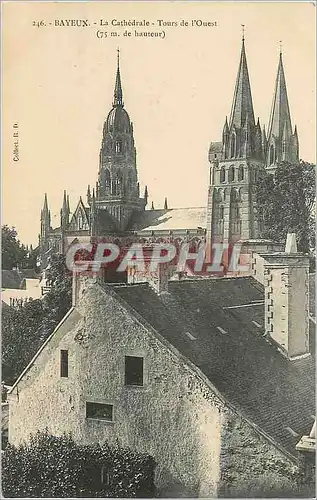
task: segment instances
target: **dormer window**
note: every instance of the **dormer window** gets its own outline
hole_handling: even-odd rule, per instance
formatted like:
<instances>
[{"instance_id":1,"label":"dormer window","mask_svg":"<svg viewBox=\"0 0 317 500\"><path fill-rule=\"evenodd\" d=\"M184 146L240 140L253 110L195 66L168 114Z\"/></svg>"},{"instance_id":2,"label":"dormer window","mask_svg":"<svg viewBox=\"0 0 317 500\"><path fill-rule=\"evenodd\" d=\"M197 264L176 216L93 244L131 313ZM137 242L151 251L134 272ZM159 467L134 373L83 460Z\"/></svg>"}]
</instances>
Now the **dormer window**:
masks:
<instances>
[{"instance_id":1,"label":"dormer window","mask_svg":"<svg viewBox=\"0 0 317 500\"><path fill-rule=\"evenodd\" d=\"M115 152L117 153L121 153L122 151L122 142L121 140L117 140L115 144Z\"/></svg>"}]
</instances>

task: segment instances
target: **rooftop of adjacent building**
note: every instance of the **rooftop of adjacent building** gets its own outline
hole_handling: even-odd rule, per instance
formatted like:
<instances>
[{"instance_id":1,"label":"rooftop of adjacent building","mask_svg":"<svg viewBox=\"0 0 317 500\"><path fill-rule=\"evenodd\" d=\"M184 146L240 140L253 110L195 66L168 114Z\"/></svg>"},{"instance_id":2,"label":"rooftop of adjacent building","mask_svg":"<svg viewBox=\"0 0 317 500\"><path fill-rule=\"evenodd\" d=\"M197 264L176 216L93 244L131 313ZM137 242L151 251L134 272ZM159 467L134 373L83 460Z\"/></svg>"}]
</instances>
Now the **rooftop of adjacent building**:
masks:
<instances>
[{"instance_id":1,"label":"rooftop of adjacent building","mask_svg":"<svg viewBox=\"0 0 317 500\"><path fill-rule=\"evenodd\" d=\"M264 290L256 280L250 277L196 280L187 280L169 283L169 292L158 295L146 284L130 285L113 285L106 290L111 290L144 320L149 324L204 374L228 402L284 449L294 455L297 442L301 436L309 433L313 424L315 409L315 336L314 323L310 320L311 356L293 361L288 361L264 335Z\"/></svg>"}]
</instances>

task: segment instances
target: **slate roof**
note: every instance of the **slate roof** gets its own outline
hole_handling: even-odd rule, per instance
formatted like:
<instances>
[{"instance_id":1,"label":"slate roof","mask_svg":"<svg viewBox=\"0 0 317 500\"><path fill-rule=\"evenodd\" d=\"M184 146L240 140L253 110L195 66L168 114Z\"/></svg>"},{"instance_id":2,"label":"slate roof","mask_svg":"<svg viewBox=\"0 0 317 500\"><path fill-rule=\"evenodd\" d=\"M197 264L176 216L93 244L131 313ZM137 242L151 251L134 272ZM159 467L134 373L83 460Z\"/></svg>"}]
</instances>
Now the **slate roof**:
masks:
<instances>
[{"instance_id":1,"label":"slate roof","mask_svg":"<svg viewBox=\"0 0 317 500\"><path fill-rule=\"evenodd\" d=\"M114 221L111 216L107 211L108 210L98 210L97 214L98 218L98 222L97 223L98 227L98 231L103 233L106 232L116 232L116 227Z\"/></svg>"},{"instance_id":2,"label":"slate roof","mask_svg":"<svg viewBox=\"0 0 317 500\"><path fill-rule=\"evenodd\" d=\"M129 226L130 229L134 231L162 231L194 229L201 228L206 228L206 207L191 207L189 208L183 208L152 210L147 210L135 214Z\"/></svg>"},{"instance_id":3,"label":"slate roof","mask_svg":"<svg viewBox=\"0 0 317 500\"><path fill-rule=\"evenodd\" d=\"M2 275L1 284L2 289L21 289L24 284L24 279L38 279L40 274L37 274L35 270L31 269L23 269L21 270L1 270Z\"/></svg>"},{"instance_id":4,"label":"slate roof","mask_svg":"<svg viewBox=\"0 0 317 500\"><path fill-rule=\"evenodd\" d=\"M254 279L249 276L239 278L224 278L174 282L169 282L169 293L158 296L147 284L117 286L113 285L112 289L131 306L167 340L200 369L227 400L246 417L258 426L281 446L295 456L295 446L301 436L308 433L311 429L315 412L314 391L315 384L314 371L315 366L314 355L303 359L289 361L262 335L264 330L264 294L262 286ZM246 304L253 304L246 307L238 307ZM186 333L187 331L195 340L191 339Z\"/></svg>"}]
</instances>

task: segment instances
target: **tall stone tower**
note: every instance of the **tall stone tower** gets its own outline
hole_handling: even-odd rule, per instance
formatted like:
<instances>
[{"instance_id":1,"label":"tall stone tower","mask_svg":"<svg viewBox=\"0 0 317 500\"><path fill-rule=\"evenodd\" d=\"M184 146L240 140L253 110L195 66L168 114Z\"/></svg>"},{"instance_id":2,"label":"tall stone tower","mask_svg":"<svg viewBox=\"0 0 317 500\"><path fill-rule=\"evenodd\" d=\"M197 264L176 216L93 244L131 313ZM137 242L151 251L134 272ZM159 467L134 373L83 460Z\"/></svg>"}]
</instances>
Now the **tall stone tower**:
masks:
<instances>
[{"instance_id":1,"label":"tall stone tower","mask_svg":"<svg viewBox=\"0 0 317 500\"><path fill-rule=\"evenodd\" d=\"M104 124L102 141L100 153L100 161L98 179L96 187L96 198L94 202L96 210L106 210L111 216L118 231L124 231L133 212L137 211L144 210L146 203L144 199L140 197L136 163L136 152L133 133L133 125L124 106L120 71L119 52L118 52L117 69L114 92L113 104Z\"/></svg>"},{"instance_id":2,"label":"tall stone tower","mask_svg":"<svg viewBox=\"0 0 317 500\"><path fill-rule=\"evenodd\" d=\"M266 151L266 166L269 171L274 171L278 163L285 161L295 163L299 161L299 143L296 125L293 133L292 128L290 112L285 77L282 57L282 53L280 52L278 68L271 112L268 133Z\"/></svg>"},{"instance_id":3,"label":"tall stone tower","mask_svg":"<svg viewBox=\"0 0 317 500\"><path fill-rule=\"evenodd\" d=\"M207 238L209 244L217 242L232 242L258 238L259 230L256 214L255 186L259 171L264 168L263 143L263 135L260 125L259 120L255 120L245 47L245 42L243 36L240 60L234 94L229 124L226 117L223 129L222 142L212 143L209 150L210 176L208 195L207 224Z\"/></svg>"},{"instance_id":4,"label":"tall stone tower","mask_svg":"<svg viewBox=\"0 0 317 500\"><path fill-rule=\"evenodd\" d=\"M47 194L45 193L43 209L41 211L41 231L39 237L39 255L41 266L44 267L46 266L46 259L45 255L49 248L49 235L51 231L51 214L48 205Z\"/></svg>"}]
</instances>

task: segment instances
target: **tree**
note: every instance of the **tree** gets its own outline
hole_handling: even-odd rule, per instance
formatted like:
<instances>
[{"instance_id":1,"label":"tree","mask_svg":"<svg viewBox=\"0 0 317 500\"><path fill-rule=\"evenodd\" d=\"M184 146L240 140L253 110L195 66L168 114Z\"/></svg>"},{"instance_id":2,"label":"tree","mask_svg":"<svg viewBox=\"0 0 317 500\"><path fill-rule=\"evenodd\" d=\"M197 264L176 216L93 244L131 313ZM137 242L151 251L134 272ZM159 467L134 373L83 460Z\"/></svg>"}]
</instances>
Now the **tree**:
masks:
<instances>
[{"instance_id":1,"label":"tree","mask_svg":"<svg viewBox=\"0 0 317 500\"><path fill-rule=\"evenodd\" d=\"M154 479L155 462L151 456L117 446L110 446L106 443L93 445L83 445L75 443L71 436L65 435L58 437L51 435L46 431L37 433L30 437L30 442L22 444L16 447L9 444L2 455L2 485L4 496L12 498L23 497L51 497L55 498L98 497L153 497L155 492Z\"/></svg>"},{"instance_id":2,"label":"tree","mask_svg":"<svg viewBox=\"0 0 317 500\"><path fill-rule=\"evenodd\" d=\"M22 266L27 257L27 251L25 247L20 242L17 237L17 233L15 228L4 225L2 228L2 268L6 270L11 270L13 267Z\"/></svg>"},{"instance_id":3,"label":"tree","mask_svg":"<svg viewBox=\"0 0 317 500\"><path fill-rule=\"evenodd\" d=\"M33 300L22 306L17 308L13 307L4 308L2 312L2 376L6 383L10 384L14 382L27 365L39 348L44 336L41 333L41 328L44 324L45 316L42 300Z\"/></svg>"},{"instance_id":4,"label":"tree","mask_svg":"<svg viewBox=\"0 0 317 500\"><path fill-rule=\"evenodd\" d=\"M54 256L51 261L48 273L48 283L51 288L49 292L41 299L32 300L18 308L10 307L2 309L2 362L3 378L7 384L12 384L26 367L41 346L71 307L71 277L66 267L64 256Z\"/></svg>"},{"instance_id":5,"label":"tree","mask_svg":"<svg viewBox=\"0 0 317 500\"><path fill-rule=\"evenodd\" d=\"M38 248L33 250L32 245L31 245L30 249L26 246L20 242L17 236L17 232L15 228L4 225L2 228L2 269L11 270L15 267L19 267L21 269L36 269L36 260L38 253Z\"/></svg>"},{"instance_id":6,"label":"tree","mask_svg":"<svg viewBox=\"0 0 317 500\"><path fill-rule=\"evenodd\" d=\"M50 290L43 300L43 306L47 314L47 319L52 325L54 327L59 323L71 307L72 293L72 276L69 270L67 269L65 257L63 254L53 254L50 258L48 267L46 273L47 284L50 288Z\"/></svg>"},{"instance_id":7,"label":"tree","mask_svg":"<svg viewBox=\"0 0 317 500\"><path fill-rule=\"evenodd\" d=\"M293 232L297 234L297 238L298 250L307 253L313 249L315 245L315 236L313 208L315 200L315 165L301 161L299 164L293 164L286 162L282 163L277 167L274 175L263 172L257 185L257 197L258 213L262 228L261 237L271 239L275 241L285 241L288 232Z\"/></svg>"}]
</instances>

